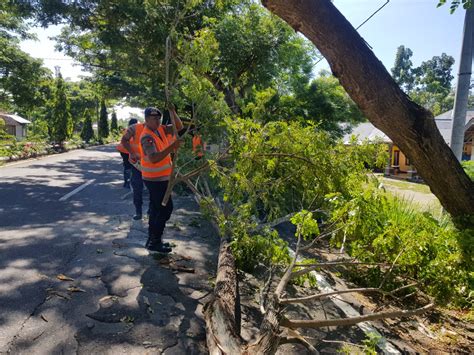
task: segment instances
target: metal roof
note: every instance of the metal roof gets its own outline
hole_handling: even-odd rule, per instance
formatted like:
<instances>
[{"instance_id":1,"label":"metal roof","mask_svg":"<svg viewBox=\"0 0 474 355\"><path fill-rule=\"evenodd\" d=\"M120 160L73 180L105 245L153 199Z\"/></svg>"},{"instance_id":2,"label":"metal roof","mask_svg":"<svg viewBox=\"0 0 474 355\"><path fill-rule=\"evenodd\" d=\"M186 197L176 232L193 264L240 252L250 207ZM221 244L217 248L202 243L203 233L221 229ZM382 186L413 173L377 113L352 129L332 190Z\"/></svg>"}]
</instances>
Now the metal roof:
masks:
<instances>
[{"instance_id":1,"label":"metal roof","mask_svg":"<svg viewBox=\"0 0 474 355\"><path fill-rule=\"evenodd\" d=\"M0 113L0 117L6 117L11 119L17 122L17 123L24 124L30 124L31 122L17 115L13 114Z\"/></svg>"},{"instance_id":2,"label":"metal roof","mask_svg":"<svg viewBox=\"0 0 474 355\"><path fill-rule=\"evenodd\" d=\"M370 122L366 122L354 127L351 133L344 135L343 140L344 144L348 144L351 140L352 135L357 137L357 142L361 142L365 140L373 141L376 140L382 141L388 143L392 142L390 138L377 128ZM452 109L435 117L435 122L440 132L447 144L450 144L452 128ZM469 110L466 115L465 130L467 130L470 126L474 125L474 110Z\"/></svg>"},{"instance_id":3,"label":"metal roof","mask_svg":"<svg viewBox=\"0 0 474 355\"><path fill-rule=\"evenodd\" d=\"M377 140L382 141L386 143L391 143L390 138L377 128L370 122L366 122L354 127L351 133L344 135L343 140L344 144L350 144L353 135L357 138L357 142L362 142L366 140L373 141Z\"/></svg>"}]
</instances>

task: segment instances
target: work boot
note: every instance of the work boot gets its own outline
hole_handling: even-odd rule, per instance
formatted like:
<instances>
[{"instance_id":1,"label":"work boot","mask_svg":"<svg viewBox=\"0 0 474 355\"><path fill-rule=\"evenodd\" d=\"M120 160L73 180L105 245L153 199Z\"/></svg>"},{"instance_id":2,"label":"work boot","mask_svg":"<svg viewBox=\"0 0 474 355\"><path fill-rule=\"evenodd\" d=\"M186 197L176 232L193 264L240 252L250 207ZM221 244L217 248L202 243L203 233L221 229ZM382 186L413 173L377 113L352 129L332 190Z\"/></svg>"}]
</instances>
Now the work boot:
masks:
<instances>
[{"instance_id":1,"label":"work boot","mask_svg":"<svg viewBox=\"0 0 474 355\"><path fill-rule=\"evenodd\" d=\"M147 247L148 250L151 251L155 251L161 253L169 253L173 250L171 248L167 247L166 247L161 243L156 243L150 242Z\"/></svg>"},{"instance_id":2,"label":"work boot","mask_svg":"<svg viewBox=\"0 0 474 355\"><path fill-rule=\"evenodd\" d=\"M156 251L164 253L168 253L171 252L171 248L169 243L163 243L161 239L161 237L157 237L152 235L150 235L147 240L145 246L148 250L152 251Z\"/></svg>"},{"instance_id":3,"label":"work boot","mask_svg":"<svg viewBox=\"0 0 474 355\"><path fill-rule=\"evenodd\" d=\"M151 243L152 240L158 241L160 243L165 247L168 248L172 248L171 244L167 242L162 242L160 237L156 237L152 236L153 237L148 237L148 239L146 243L145 247L147 247L147 245Z\"/></svg>"},{"instance_id":4,"label":"work boot","mask_svg":"<svg viewBox=\"0 0 474 355\"><path fill-rule=\"evenodd\" d=\"M136 206L136 211L134 217L133 215L133 220L141 220L142 218L142 210L139 205L138 209Z\"/></svg>"}]
</instances>

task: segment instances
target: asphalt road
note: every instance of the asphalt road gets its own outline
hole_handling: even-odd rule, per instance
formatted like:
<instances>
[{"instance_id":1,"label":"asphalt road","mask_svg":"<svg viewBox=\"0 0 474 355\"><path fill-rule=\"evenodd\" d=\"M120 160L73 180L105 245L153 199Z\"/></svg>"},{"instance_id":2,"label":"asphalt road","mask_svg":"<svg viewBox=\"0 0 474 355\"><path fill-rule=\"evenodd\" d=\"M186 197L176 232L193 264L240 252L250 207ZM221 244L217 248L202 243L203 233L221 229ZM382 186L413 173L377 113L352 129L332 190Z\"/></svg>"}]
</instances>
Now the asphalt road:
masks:
<instances>
[{"instance_id":1,"label":"asphalt road","mask_svg":"<svg viewBox=\"0 0 474 355\"><path fill-rule=\"evenodd\" d=\"M197 232L190 227L169 228L167 240L178 243L185 240L181 255L191 256L201 272L190 275L174 275L169 269L157 267L156 262L143 247L146 237L146 222L132 222L133 207L130 194L122 186L122 168L120 156L112 146L100 146L7 165L0 168L0 353L50 354L55 353L145 353L150 351L179 352L188 350L193 346L192 352L201 353L196 344L202 347L204 330L202 320L193 318L198 314L199 302L195 300L207 286L199 281L209 279L204 270L214 252L214 246L205 246L207 239L189 240ZM191 212L193 201L178 197L171 223L185 225L190 218L199 218L196 205ZM62 273L73 281L62 281L57 278ZM157 280L166 285L157 289ZM209 270L215 269L215 265L209 265ZM161 300L149 306L156 298ZM180 253L179 245L174 252ZM186 345L188 337L192 343Z\"/></svg>"},{"instance_id":2,"label":"asphalt road","mask_svg":"<svg viewBox=\"0 0 474 355\"><path fill-rule=\"evenodd\" d=\"M107 146L84 150L78 150L66 153L8 165L0 168L0 254L0 352L5 352L26 321L46 298L46 289L52 285L52 279L69 265L77 254L77 249L89 238L94 230L106 223L110 214L123 213L131 208L128 202L116 203L126 191L121 189L120 158L112 146ZM59 200L81 185L93 180L86 188L64 201Z\"/></svg>"}]
</instances>

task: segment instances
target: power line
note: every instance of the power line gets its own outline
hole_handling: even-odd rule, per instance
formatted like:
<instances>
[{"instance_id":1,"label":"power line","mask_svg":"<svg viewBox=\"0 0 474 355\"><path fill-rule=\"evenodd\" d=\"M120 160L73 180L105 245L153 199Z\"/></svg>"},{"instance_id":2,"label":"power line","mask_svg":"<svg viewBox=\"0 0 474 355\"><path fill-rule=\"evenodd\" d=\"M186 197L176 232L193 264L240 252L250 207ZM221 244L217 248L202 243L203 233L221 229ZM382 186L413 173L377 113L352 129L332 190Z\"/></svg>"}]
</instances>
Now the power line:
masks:
<instances>
[{"instance_id":1,"label":"power line","mask_svg":"<svg viewBox=\"0 0 474 355\"><path fill-rule=\"evenodd\" d=\"M355 29L356 31L365 24L376 14L390 2L390 0L386 0L386 2L375 11L365 20L357 27ZM317 61L313 66L313 68L324 59L326 59L323 57ZM366 42L367 46L371 49L373 48Z\"/></svg>"},{"instance_id":2,"label":"power line","mask_svg":"<svg viewBox=\"0 0 474 355\"><path fill-rule=\"evenodd\" d=\"M390 0L387 0L384 4L373 13L363 22L355 29L357 30L361 27L367 22L377 13L384 7L388 4Z\"/></svg>"},{"instance_id":3,"label":"power line","mask_svg":"<svg viewBox=\"0 0 474 355\"><path fill-rule=\"evenodd\" d=\"M34 57L37 59L46 60L63 61L74 61L74 59L72 58L54 58L38 57Z\"/></svg>"}]
</instances>

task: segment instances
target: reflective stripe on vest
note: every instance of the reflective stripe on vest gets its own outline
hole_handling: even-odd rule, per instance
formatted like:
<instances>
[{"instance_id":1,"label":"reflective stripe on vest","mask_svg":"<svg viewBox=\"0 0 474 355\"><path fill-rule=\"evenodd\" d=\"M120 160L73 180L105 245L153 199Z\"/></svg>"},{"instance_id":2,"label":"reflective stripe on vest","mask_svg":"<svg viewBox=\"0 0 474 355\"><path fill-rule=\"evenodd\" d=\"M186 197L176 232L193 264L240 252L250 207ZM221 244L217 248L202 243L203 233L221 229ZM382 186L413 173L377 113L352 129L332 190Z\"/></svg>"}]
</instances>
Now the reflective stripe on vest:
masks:
<instances>
[{"instance_id":1,"label":"reflective stripe on vest","mask_svg":"<svg viewBox=\"0 0 474 355\"><path fill-rule=\"evenodd\" d=\"M151 173L156 172L160 172L164 170L172 168L170 164L166 164L166 165L159 167L154 168L144 167L142 165L141 170L143 172L149 172Z\"/></svg>"},{"instance_id":2,"label":"reflective stripe on vest","mask_svg":"<svg viewBox=\"0 0 474 355\"><path fill-rule=\"evenodd\" d=\"M140 142L141 169L142 177L146 180L147 178L152 179L162 177L170 176L172 171L172 163L170 154L160 161L155 163L150 162L145 155L142 146ZM141 142L141 138L146 135L149 135L154 141L154 143L158 151L162 151L168 147L171 143L168 139L165 130L163 126L159 126L158 129L160 136L159 138L155 133L145 126L143 130L139 141Z\"/></svg>"}]
</instances>

